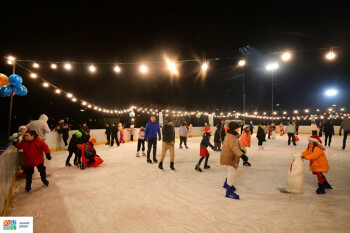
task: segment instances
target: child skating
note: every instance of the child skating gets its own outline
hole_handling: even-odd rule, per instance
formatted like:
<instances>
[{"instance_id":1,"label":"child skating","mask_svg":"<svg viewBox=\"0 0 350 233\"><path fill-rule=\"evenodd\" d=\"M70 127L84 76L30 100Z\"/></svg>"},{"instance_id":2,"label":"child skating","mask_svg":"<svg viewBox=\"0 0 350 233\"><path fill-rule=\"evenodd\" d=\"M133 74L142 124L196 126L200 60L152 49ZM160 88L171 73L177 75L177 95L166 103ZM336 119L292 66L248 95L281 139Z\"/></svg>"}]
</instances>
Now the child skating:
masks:
<instances>
[{"instance_id":1,"label":"child skating","mask_svg":"<svg viewBox=\"0 0 350 233\"><path fill-rule=\"evenodd\" d=\"M241 150L245 151L244 152L244 156L243 154L241 157L244 162L243 163L244 166L251 166L251 165L248 161L247 151L247 147L250 147L251 143L251 138L250 129L249 125L245 125L247 126L244 126L244 130L243 130L241 139L240 140L240 144Z\"/></svg>"},{"instance_id":2,"label":"child skating","mask_svg":"<svg viewBox=\"0 0 350 233\"><path fill-rule=\"evenodd\" d=\"M205 130L200 146L200 155L201 157L199 161L195 167L195 170L202 172L202 169L200 168L201 162L205 159L204 169L209 169L210 167L208 164L208 160L210 155L208 150L207 147L210 146L215 152L215 150L214 146L210 143L211 129L210 127L206 127Z\"/></svg>"},{"instance_id":3,"label":"child skating","mask_svg":"<svg viewBox=\"0 0 350 233\"><path fill-rule=\"evenodd\" d=\"M141 144L142 146L142 156L146 156L145 151L145 130L143 126L142 125L138 134L138 139L137 152L136 157L140 157L140 156L139 152L141 148Z\"/></svg>"}]
</instances>

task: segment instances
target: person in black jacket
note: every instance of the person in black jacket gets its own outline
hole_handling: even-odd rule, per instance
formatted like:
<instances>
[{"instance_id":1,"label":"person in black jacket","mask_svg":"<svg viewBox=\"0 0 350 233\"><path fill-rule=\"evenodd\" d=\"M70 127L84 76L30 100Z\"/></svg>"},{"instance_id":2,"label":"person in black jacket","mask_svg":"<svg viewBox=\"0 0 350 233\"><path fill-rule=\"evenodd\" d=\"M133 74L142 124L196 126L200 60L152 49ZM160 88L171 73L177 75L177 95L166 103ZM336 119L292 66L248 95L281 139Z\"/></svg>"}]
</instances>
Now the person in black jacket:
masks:
<instances>
[{"instance_id":1,"label":"person in black jacket","mask_svg":"<svg viewBox=\"0 0 350 233\"><path fill-rule=\"evenodd\" d=\"M264 149L262 145L266 135L263 128L262 129L262 125L259 125L258 127L257 136L256 136L258 140L258 149Z\"/></svg>"},{"instance_id":2,"label":"person in black jacket","mask_svg":"<svg viewBox=\"0 0 350 233\"><path fill-rule=\"evenodd\" d=\"M85 143L87 143L89 140L91 136L90 134L90 130L88 129L86 129L83 134L82 137L82 144Z\"/></svg>"},{"instance_id":3,"label":"person in black jacket","mask_svg":"<svg viewBox=\"0 0 350 233\"><path fill-rule=\"evenodd\" d=\"M327 140L329 137L328 146L330 146L331 142L332 135L334 135L334 127L332 122L330 121L332 120L327 120L323 127L324 128L325 138L325 146L327 146Z\"/></svg>"},{"instance_id":4,"label":"person in black jacket","mask_svg":"<svg viewBox=\"0 0 350 233\"><path fill-rule=\"evenodd\" d=\"M105 133L107 138L107 142L106 145L110 145L111 135L111 127L109 123L106 123L106 129Z\"/></svg>"},{"instance_id":5,"label":"person in black jacket","mask_svg":"<svg viewBox=\"0 0 350 233\"><path fill-rule=\"evenodd\" d=\"M168 149L170 152L170 166L171 170L175 171L174 164L174 156L175 158L174 152L175 134L175 130L173 124L173 122L170 118L167 125L166 123L162 129L163 140L162 145L162 153L158 168L162 170L163 170L163 163L165 155Z\"/></svg>"},{"instance_id":6,"label":"person in black jacket","mask_svg":"<svg viewBox=\"0 0 350 233\"><path fill-rule=\"evenodd\" d=\"M80 133L79 131L72 135L72 136L70 140L68 148L69 154L66 160L66 166L71 166L70 161L71 156L72 158L73 153L75 154L74 163L74 165L77 165L79 163L80 159L79 160L80 155L79 150L77 146L79 144L81 144L81 131Z\"/></svg>"},{"instance_id":7,"label":"person in black jacket","mask_svg":"<svg viewBox=\"0 0 350 233\"><path fill-rule=\"evenodd\" d=\"M218 123L217 128L214 135L214 143L215 151L221 151L221 140L222 142L221 133L222 131L221 124L219 124Z\"/></svg>"},{"instance_id":8,"label":"person in black jacket","mask_svg":"<svg viewBox=\"0 0 350 233\"><path fill-rule=\"evenodd\" d=\"M223 123L221 130L221 141L222 139L221 143L223 144L225 136L226 136L226 133L225 128Z\"/></svg>"},{"instance_id":9,"label":"person in black jacket","mask_svg":"<svg viewBox=\"0 0 350 233\"><path fill-rule=\"evenodd\" d=\"M114 140L116 141L117 145L117 146L121 146L120 145L118 138L118 128L115 123L113 123L111 129L111 148L114 144Z\"/></svg>"},{"instance_id":10,"label":"person in black jacket","mask_svg":"<svg viewBox=\"0 0 350 233\"><path fill-rule=\"evenodd\" d=\"M195 170L202 172L202 169L200 168L201 162L205 159L204 169L208 169L211 167L207 164L210 155L208 150L207 148L208 146L212 148L215 152L215 150L214 146L210 143L211 130L212 129L208 127L205 131L200 145L200 154L201 158L200 159L195 167Z\"/></svg>"}]
</instances>

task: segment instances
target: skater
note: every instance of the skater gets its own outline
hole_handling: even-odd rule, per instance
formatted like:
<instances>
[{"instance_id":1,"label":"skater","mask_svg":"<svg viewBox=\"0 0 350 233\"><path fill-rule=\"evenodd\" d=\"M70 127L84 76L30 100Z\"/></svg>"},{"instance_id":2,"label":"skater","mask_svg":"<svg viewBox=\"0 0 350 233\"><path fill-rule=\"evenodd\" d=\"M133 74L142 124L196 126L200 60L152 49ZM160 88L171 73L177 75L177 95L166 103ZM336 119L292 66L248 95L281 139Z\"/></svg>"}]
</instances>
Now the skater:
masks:
<instances>
[{"instance_id":1,"label":"skater","mask_svg":"<svg viewBox=\"0 0 350 233\"><path fill-rule=\"evenodd\" d=\"M299 125L296 121L293 121L293 124L295 128L295 135L298 135Z\"/></svg>"},{"instance_id":2,"label":"skater","mask_svg":"<svg viewBox=\"0 0 350 233\"><path fill-rule=\"evenodd\" d=\"M78 165L80 162L80 153L78 148L77 145L81 144L81 139L82 135L80 131L77 131L77 132L73 134L70 140L68 148L69 154L66 160L65 166L71 166L70 161L71 156L72 158L73 152L75 156L74 159L74 165Z\"/></svg>"},{"instance_id":3,"label":"skater","mask_svg":"<svg viewBox=\"0 0 350 233\"><path fill-rule=\"evenodd\" d=\"M124 134L124 128L122 124L120 122L118 125L119 135L120 133L120 138L119 139L120 143L125 143Z\"/></svg>"},{"instance_id":4,"label":"skater","mask_svg":"<svg viewBox=\"0 0 350 233\"><path fill-rule=\"evenodd\" d=\"M82 125L79 130L83 135L85 131L88 130L90 131L89 127L88 127L86 122L83 122Z\"/></svg>"},{"instance_id":5,"label":"skater","mask_svg":"<svg viewBox=\"0 0 350 233\"><path fill-rule=\"evenodd\" d=\"M258 140L258 148L259 150L263 150L264 149L262 145L263 145L263 141L265 140L266 135L263 128L261 124L259 124L258 127L257 136L256 136Z\"/></svg>"},{"instance_id":6,"label":"skater","mask_svg":"<svg viewBox=\"0 0 350 233\"><path fill-rule=\"evenodd\" d=\"M222 129L221 124L217 124L216 129L214 136L214 145L215 151L221 151L221 146L222 140L221 135Z\"/></svg>"},{"instance_id":7,"label":"skater","mask_svg":"<svg viewBox=\"0 0 350 233\"><path fill-rule=\"evenodd\" d=\"M84 143L88 142L91 136L90 134L90 130L88 129L87 128L84 132L84 134L82 136L82 143Z\"/></svg>"},{"instance_id":8,"label":"skater","mask_svg":"<svg viewBox=\"0 0 350 233\"><path fill-rule=\"evenodd\" d=\"M327 146L327 140L328 142L328 146L330 147L332 137L334 134L334 127L332 122L330 121L332 120L327 120L325 124L324 124L325 140L325 146Z\"/></svg>"},{"instance_id":9,"label":"skater","mask_svg":"<svg viewBox=\"0 0 350 233\"><path fill-rule=\"evenodd\" d=\"M221 143L223 144L226 134L226 131L224 123L221 128Z\"/></svg>"},{"instance_id":10,"label":"skater","mask_svg":"<svg viewBox=\"0 0 350 233\"><path fill-rule=\"evenodd\" d=\"M296 133L296 129L293 123L294 122L290 122L286 129L286 133L288 134L288 145L290 145L290 139L292 139L294 147L295 146L296 146L294 134Z\"/></svg>"},{"instance_id":11,"label":"skater","mask_svg":"<svg viewBox=\"0 0 350 233\"><path fill-rule=\"evenodd\" d=\"M114 143L114 139L115 140L118 147L120 146L120 143L118 139L118 128L115 123L112 123L111 132L111 145L109 146L113 147Z\"/></svg>"},{"instance_id":12,"label":"skater","mask_svg":"<svg viewBox=\"0 0 350 233\"><path fill-rule=\"evenodd\" d=\"M283 136L284 134L284 126L282 122L281 122L279 126L280 134L280 136Z\"/></svg>"},{"instance_id":13,"label":"skater","mask_svg":"<svg viewBox=\"0 0 350 233\"><path fill-rule=\"evenodd\" d=\"M318 126L319 130L319 135L317 136L322 137L322 134L324 130L324 126L325 122L321 121L320 121Z\"/></svg>"},{"instance_id":14,"label":"skater","mask_svg":"<svg viewBox=\"0 0 350 233\"><path fill-rule=\"evenodd\" d=\"M96 149L95 151L94 144L96 143L96 139L93 137L91 137L88 142L82 145L81 148L82 157L82 161L80 165L80 169L83 170L88 166L97 166L103 162L103 161L96 153Z\"/></svg>"},{"instance_id":15,"label":"skater","mask_svg":"<svg viewBox=\"0 0 350 233\"><path fill-rule=\"evenodd\" d=\"M250 126L249 124L250 128L251 135L253 135L254 126L252 121L250 121Z\"/></svg>"},{"instance_id":16,"label":"skater","mask_svg":"<svg viewBox=\"0 0 350 233\"><path fill-rule=\"evenodd\" d=\"M268 139L271 139L272 131L273 131L272 122L268 127Z\"/></svg>"},{"instance_id":17,"label":"skater","mask_svg":"<svg viewBox=\"0 0 350 233\"><path fill-rule=\"evenodd\" d=\"M251 165L248 161L249 158L247 156L247 147L250 147L251 143L251 140L250 129L249 125L245 125L247 126L244 126L244 130L242 136L240 140L240 149L244 151L244 155L241 156L241 157L243 161L243 165L246 166L251 166Z\"/></svg>"},{"instance_id":18,"label":"skater","mask_svg":"<svg viewBox=\"0 0 350 233\"><path fill-rule=\"evenodd\" d=\"M67 141L69 137L69 127L67 123L66 125L63 119L61 121L60 119L58 126L56 127L56 131L60 134L62 134L62 138L64 142L65 146L65 150L66 149L68 148L68 144Z\"/></svg>"},{"instance_id":19,"label":"skater","mask_svg":"<svg viewBox=\"0 0 350 233\"><path fill-rule=\"evenodd\" d=\"M186 124L184 121L179 129L180 142L179 149L180 149L184 148L182 147L182 143L184 143L186 149L188 149L187 143L187 139L188 131L186 125ZM163 135L164 137L164 134Z\"/></svg>"},{"instance_id":20,"label":"skater","mask_svg":"<svg viewBox=\"0 0 350 233\"><path fill-rule=\"evenodd\" d=\"M317 135L317 126L315 122L313 121L311 124L311 129L312 135Z\"/></svg>"},{"instance_id":21,"label":"skater","mask_svg":"<svg viewBox=\"0 0 350 233\"><path fill-rule=\"evenodd\" d=\"M173 122L170 118L167 125L166 123L162 129L163 140L162 145L162 153L158 168L161 170L163 170L163 163L166 153L168 149L170 153L170 169L173 171L175 171L174 164L174 156L175 158L174 152L175 134L175 130L173 124ZM186 131L187 131L186 127L184 126Z\"/></svg>"},{"instance_id":22,"label":"skater","mask_svg":"<svg viewBox=\"0 0 350 233\"><path fill-rule=\"evenodd\" d=\"M192 139L192 135L193 127L191 123L189 126L188 133L188 137L191 137Z\"/></svg>"},{"instance_id":23,"label":"skater","mask_svg":"<svg viewBox=\"0 0 350 233\"><path fill-rule=\"evenodd\" d=\"M263 131L264 129L264 140L262 141L266 142L266 135L269 133L268 130L269 132L268 128L269 128L267 123L265 124L266 123L262 123L262 126L261 124Z\"/></svg>"},{"instance_id":24,"label":"skater","mask_svg":"<svg viewBox=\"0 0 350 233\"><path fill-rule=\"evenodd\" d=\"M107 138L107 142L106 145L110 145L111 135L111 127L109 123L106 123L106 129L105 134Z\"/></svg>"},{"instance_id":25,"label":"skater","mask_svg":"<svg viewBox=\"0 0 350 233\"><path fill-rule=\"evenodd\" d=\"M349 116L345 116L347 117L344 117L344 119L341 123L340 129L339 132L339 136L341 136L341 133L343 129L344 131L343 144L342 149L345 150L346 146L347 135L350 134L350 121Z\"/></svg>"},{"instance_id":26,"label":"skater","mask_svg":"<svg viewBox=\"0 0 350 233\"><path fill-rule=\"evenodd\" d=\"M39 139L39 135L33 130L28 130L25 134L24 140L21 142L14 142L14 146L19 149L23 149L24 170L26 177L26 182L25 189L28 193L31 190L32 176L34 173L34 167L37 167L38 172L40 173L41 179L44 185L48 186L49 182L46 178L46 168L44 165L44 161L43 152L45 153L46 159L51 160L50 150L47 144L43 140Z\"/></svg>"},{"instance_id":27,"label":"skater","mask_svg":"<svg viewBox=\"0 0 350 233\"><path fill-rule=\"evenodd\" d=\"M235 178L239 164L240 157L244 155L244 154L240 148L239 137L240 137L239 130L239 125L234 122L229 122L229 129L227 132L227 137L223 144L222 151L220 157L220 165L226 165L227 171L227 177L224 184L224 188L226 188L226 193L225 197L235 199L239 199L239 195L235 193L236 189L234 185L235 181ZM262 129L260 125L261 131Z\"/></svg>"},{"instance_id":28,"label":"skater","mask_svg":"<svg viewBox=\"0 0 350 233\"><path fill-rule=\"evenodd\" d=\"M128 128L128 130L130 134L130 142L133 142L133 138L135 131L134 125L131 125L129 130Z\"/></svg>"},{"instance_id":29,"label":"skater","mask_svg":"<svg viewBox=\"0 0 350 233\"><path fill-rule=\"evenodd\" d=\"M27 130L26 126L22 125L23 126L20 126L18 130L20 132L16 133L15 133L11 136L9 138L10 141L15 141L20 142L22 141L25 134ZM23 152L23 149L18 149L18 154L20 170L23 172L19 174L18 174L17 178L25 178L26 176L24 170Z\"/></svg>"},{"instance_id":30,"label":"skater","mask_svg":"<svg viewBox=\"0 0 350 233\"><path fill-rule=\"evenodd\" d=\"M210 167L208 164L208 160L210 155L208 150L207 147L210 146L215 152L215 150L214 146L210 143L211 129L210 127L207 127L203 135L202 142L201 140L200 147L200 155L201 157L199 161L195 167L195 170L202 172L202 169L200 168L201 162L205 159L204 169L209 169Z\"/></svg>"},{"instance_id":31,"label":"skater","mask_svg":"<svg viewBox=\"0 0 350 233\"><path fill-rule=\"evenodd\" d=\"M142 127L141 125L140 130L138 134L138 139L137 152L136 157L140 157L139 152L142 144L142 156L145 156L145 130L143 126Z\"/></svg>"},{"instance_id":32,"label":"skater","mask_svg":"<svg viewBox=\"0 0 350 233\"><path fill-rule=\"evenodd\" d=\"M152 163L151 158L150 160L150 155L152 147L153 147L153 162L156 163L159 161L156 159L157 145L157 134L158 132L159 142L161 139L161 134L159 125L155 120L155 116L151 116L150 121L147 123L145 131L145 139L146 139L148 143L147 158L147 163Z\"/></svg>"},{"instance_id":33,"label":"skater","mask_svg":"<svg viewBox=\"0 0 350 233\"><path fill-rule=\"evenodd\" d=\"M45 114L41 114L38 120L32 121L26 125L27 130L32 130L36 132L39 136L40 139L44 141L46 140L46 134L49 133L50 133L50 129L47 123L48 119L48 118Z\"/></svg>"},{"instance_id":34,"label":"skater","mask_svg":"<svg viewBox=\"0 0 350 233\"><path fill-rule=\"evenodd\" d=\"M325 194L325 189L332 189L331 185L328 183L326 177L321 173L328 172L329 168L328 162L326 156L324 152L325 149L322 146L322 142L320 138L316 135L314 135L309 137L309 143L306 149L302 154L305 159L310 161L309 169L312 171L312 174L316 175L318 180L318 188L316 191L317 194Z\"/></svg>"}]
</instances>

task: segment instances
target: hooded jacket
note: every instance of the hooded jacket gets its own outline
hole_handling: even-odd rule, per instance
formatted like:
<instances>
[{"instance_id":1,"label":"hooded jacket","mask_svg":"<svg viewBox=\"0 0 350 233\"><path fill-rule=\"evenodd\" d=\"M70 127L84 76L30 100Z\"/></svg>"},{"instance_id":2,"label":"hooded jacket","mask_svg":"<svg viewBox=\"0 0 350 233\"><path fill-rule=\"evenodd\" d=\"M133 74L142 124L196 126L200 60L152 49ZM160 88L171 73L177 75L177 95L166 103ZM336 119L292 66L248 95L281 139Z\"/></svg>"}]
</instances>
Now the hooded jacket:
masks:
<instances>
[{"instance_id":1,"label":"hooded jacket","mask_svg":"<svg viewBox=\"0 0 350 233\"><path fill-rule=\"evenodd\" d=\"M248 133L245 131L244 130L242 136L240 140L240 144L241 146L250 147L251 143L251 137L250 133Z\"/></svg>"},{"instance_id":2,"label":"hooded jacket","mask_svg":"<svg viewBox=\"0 0 350 233\"><path fill-rule=\"evenodd\" d=\"M259 140L263 141L265 138L265 134L264 129L260 126L258 126L257 136L256 136L258 140Z\"/></svg>"},{"instance_id":3,"label":"hooded jacket","mask_svg":"<svg viewBox=\"0 0 350 233\"><path fill-rule=\"evenodd\" d=\"M32 141L24 141L15 144L15 147L19 149L23 149L23 158L24 166L32 167L37 166L43 163L44 163L43 151L45 153L50 153L50 150L48 146L44 141L39 139L36 139Z\"/></svg>"},{"instance_id":4,"label":"hooded jacket","mask_svg":"<svg viewBox=\"0 0 350 233\"><path fill-rule=\"evenodd\" d=\"M179 129L179 136L182 137L187 137L188 131L186 126L181 126ZM164 137L164 134L163 135Z\"/></svg>"},{"instance_id":5,"label":"hooded jacket","mask_svg":"<svg viewBox=\"0 0 350 233\"><path fill-rule=\"evenodd\" d=\"M228 165L232 166L235 168L239 167L238 166L240 157L244 154L243 153L240 148L239 138L240 136L237 132L231 133L227 132L222 148L222 150L220 156L220 164L223 165Z\"/></svg>"},{"instance_id":6,"label":"hooded jacket","mask_svg":"<svg viewBox=\"0 0 350 233\"><path fill-rule=\"evenodd\" d=\"M325 149L319 144L318 145L314 147L313 144L309 144L307 148L302 154L306 160L310 160L309 169L314 172L328 172L329 168L328 161L324 152Z\"/></svg>"},{"instance_id":7,"label":"hooded jacket","mask_svg":"<svg viewBox=\"0 0 350 233\"><path fill-rule=\"evenodd\" d=\"M156 139L157 137L157 132L160 140L161 137L161 134L159 124L156 122L149 121L146 126L145 131L145 139Z\"/></svg>"},{"instance_id":8,"label":"hooded jacket","mask_svg":"<svg viewBox=\"0 0 350 233\"><path fill-rule=\"evenodd\" d=\"M48 119L48 117L44 114L42 114L39 118L38 120L33 121L26 125L26 128L29 130L33 130L37 132L41 140L46 140L46 134L49 133L50 133L50 129L47 123Z\"/></svg>"}]
</instances>

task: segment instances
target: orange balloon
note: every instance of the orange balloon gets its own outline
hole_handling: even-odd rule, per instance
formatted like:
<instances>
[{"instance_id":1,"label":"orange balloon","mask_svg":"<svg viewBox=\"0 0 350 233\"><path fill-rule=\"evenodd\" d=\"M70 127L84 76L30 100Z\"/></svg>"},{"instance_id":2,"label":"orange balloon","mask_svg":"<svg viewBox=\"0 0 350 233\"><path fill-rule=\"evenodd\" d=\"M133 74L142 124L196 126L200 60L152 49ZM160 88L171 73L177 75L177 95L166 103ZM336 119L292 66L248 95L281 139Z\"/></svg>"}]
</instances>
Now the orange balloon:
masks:
<instances>
[{"instance_id":1,"label":"orange balloon","mask_svg":"<svg viewBox=\"0 0 350 233\"><path fill-rule=\"evenodd\" d=\"M3 85L10 85L8 78L6 75L0 73L0 86Z\"/></svg>"}]
</instances>

